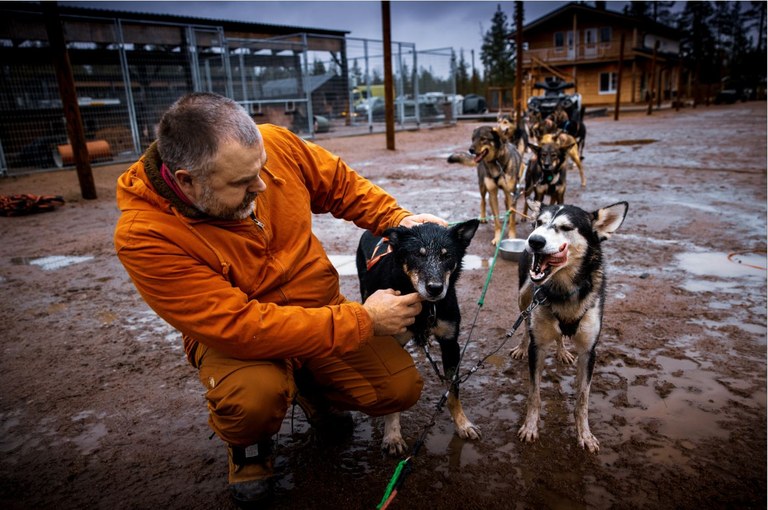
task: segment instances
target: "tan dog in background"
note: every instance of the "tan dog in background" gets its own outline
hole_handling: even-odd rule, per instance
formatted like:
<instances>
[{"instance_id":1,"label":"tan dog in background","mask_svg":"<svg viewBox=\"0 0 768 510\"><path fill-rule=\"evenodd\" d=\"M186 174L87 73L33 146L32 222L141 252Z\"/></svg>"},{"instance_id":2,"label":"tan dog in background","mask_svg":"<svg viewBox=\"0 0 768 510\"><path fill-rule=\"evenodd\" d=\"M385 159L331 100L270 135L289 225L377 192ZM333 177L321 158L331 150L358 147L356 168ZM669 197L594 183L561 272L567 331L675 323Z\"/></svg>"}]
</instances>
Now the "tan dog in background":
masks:
<instances>
[{"instance_id":1,"label":"tan dog in background","mask_svg":"<svg viewBox=\"0 0 768 510\"><path fill-rule=\"evenodd\" d=\"M495 245L500 241L502 234L502 219L499 205L498 192L503 191L506 211L510 211L509 220L508 237L516 237L516 223L513 199L519 177L524 169L523 154L513 145L508 143L497 127L487 126L480 126L473 131L471 147L465 152L451 154L448 158L448 163L460 163L470 167L476 165L479 189L481 198L480 209L480 221L486 222L486 195L488 195L492 214L494 218L494 237L491 244Z\"/></svg>"}]
</instances>

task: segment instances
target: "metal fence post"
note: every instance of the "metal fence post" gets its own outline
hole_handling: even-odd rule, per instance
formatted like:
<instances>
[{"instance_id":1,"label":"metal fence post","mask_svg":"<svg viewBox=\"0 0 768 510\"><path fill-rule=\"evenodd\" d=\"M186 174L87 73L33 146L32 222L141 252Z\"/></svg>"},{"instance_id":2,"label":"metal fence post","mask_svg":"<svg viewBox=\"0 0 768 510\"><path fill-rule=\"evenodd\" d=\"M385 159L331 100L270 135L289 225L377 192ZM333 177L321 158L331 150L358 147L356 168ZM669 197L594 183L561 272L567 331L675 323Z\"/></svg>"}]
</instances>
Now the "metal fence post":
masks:
<instances>
[{"instance_id":1,"label":"metal fence post","mask_svg":"<svg viewBox=\"0 0 768 510\"><path fill-rule=\"evenodd\" d=\"M121 19L116 19L116 28L118 40L120 65L125 91L129 120L130 129L134 150L136 154L142 154L142 150L136 110L133 94L129 67L126 54L122 24Z\"/></svg>"},{"instance_id":2,"label":"metal fence post","mask_svg":"<svg viewBox=\"0 0 768 510\"><path fill-rule=\"evenodd\" d=\"M306 101L306 112L308 132L310 137L314 137L314 118L312 100L312 88L310 81L309 58L307 34L303 32L302 39L303 44L302 53L304 64L302 73L303 73L304 94Z\"/></svg>"}]
</instances>

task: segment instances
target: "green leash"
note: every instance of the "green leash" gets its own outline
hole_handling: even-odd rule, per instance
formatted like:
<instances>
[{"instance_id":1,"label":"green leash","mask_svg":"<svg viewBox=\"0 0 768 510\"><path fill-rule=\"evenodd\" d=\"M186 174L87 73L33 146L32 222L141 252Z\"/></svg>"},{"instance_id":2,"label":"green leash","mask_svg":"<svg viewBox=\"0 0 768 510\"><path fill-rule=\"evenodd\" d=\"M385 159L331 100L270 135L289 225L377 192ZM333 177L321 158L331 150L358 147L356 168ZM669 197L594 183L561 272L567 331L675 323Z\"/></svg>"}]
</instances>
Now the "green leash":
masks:
<instances>
[{"instance_id":1,"label":"green leash","mask_svg":"<svg viewBox=\"0 0 768 510\"><path fill-rule=\"evenodd\" d=\"M408 466L413 456L410 456L399 462L386 488L382 499L375 509L379 510L386 509L395 496L397 492L396 488L405 480L401 477L405 468ZM486 293L488 289L495 266L501 242L499 241L496 246L494 254L478 304L478 307L466 342L460 356L459 367L467 348L479 314L480 309L484 303ZM505 232L507 225L510 211L506 211L501 232ZM440 401L437 406L437 413L441 410L443 404L447 398L448 392L446 392ZM458 384L460 378L458 366L453 378L452 385ZM475 368L465 375L465 379L477 370L482 363L482 360ZM420 439L417 443L414 453L414 456L417 452L422 440ZM435 423L432 419L430 426ZM426 434L427 428L422 435Z\"/></svg>"},{"instance_id":2,"label":"green leash","mask_svg":"<svg viewBox=\"0 0 768 510\"><path fill-rule=\"evenodd\" d=\"M481 295L478 305L482 307L484 303L485 295L489 286L490 282L494 269L501 243L501 238L496 245L493 258L486 279ZM506 232L510 211L507 211L504 216L504 220L501 231L502 233Z\"/></svg>"},{"instance_id":3,"label":"green leash","mask_svg":"<svg viewBox=\"0 0 768 510\"><path fill-rule=\"evenodd\" d=\"M399 482L400 476L404 468L409 461L411 457L408 457L400 462L397 466L393 475L390 481L387 486L384 494L381 501L376 508L377 510L381 510L384 505L387 504L394 489L396 484Z\"/></svg>"}]
</instances>

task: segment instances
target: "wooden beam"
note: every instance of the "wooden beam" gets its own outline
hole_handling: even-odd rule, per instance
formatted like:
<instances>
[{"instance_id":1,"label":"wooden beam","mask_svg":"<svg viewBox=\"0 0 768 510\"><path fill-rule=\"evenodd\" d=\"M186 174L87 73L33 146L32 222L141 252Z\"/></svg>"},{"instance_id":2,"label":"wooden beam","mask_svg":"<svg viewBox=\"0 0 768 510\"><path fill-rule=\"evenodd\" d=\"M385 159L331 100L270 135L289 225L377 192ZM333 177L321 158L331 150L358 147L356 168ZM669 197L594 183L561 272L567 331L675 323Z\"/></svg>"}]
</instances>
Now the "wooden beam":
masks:
<instances>
[{"instance_id":1,"label":"wooden beam","mask_svg":"<svg viewBox=\"0 0 768 510\"><path fill-rule=\"evenodd\" d=\"M385 95L386 146L388 150L395 150L394 115L393 81L392 70L391 31L390 2L387 0L381 1L382 13L382 24L384 55L384 73ZM416 108L418 108L418 98L416 98Z\"/></svg>"},{"instance_id":2,"label":"wooden beam","mask_svg":"<svg viewBox=\"0 0 768 510\"><path fill-rule=\"evenodd\" d=\"M62 27L59 16L58 3L54 1L50 2L42 2L42 6L53 62L55 69L67 125L67 129L76 167L83 199L96 199L97 197L78 101L73 75L68 55Z\"/></svg>"},{"instance_id":3,"label":"wooden beam","mask_svg":"<svg viewBox=\"0 0 768 510\"><path fill-rule=\"evenodd\" d=\"M518 124L522 121L522 105L523 101L522 96L523 60L523 40L522 36L523 28L524 9L522 1L515 1L515 8L516 38L516 65L515 88L515 119Z\"/></svg>"},{"instance_id":4,"label":"wooden beam","mask_svg":"<svg viewBox=\"0 0 768 510\"><path fill-rule=\"evenodd\" d=\"M623 74L624 57L625 39L625 33L622 32L620 42L620 49L618 65L616 95L614 115L614 121L619 121L619 116L621 97L621 89Z\"/></svg>"}]
</instances>

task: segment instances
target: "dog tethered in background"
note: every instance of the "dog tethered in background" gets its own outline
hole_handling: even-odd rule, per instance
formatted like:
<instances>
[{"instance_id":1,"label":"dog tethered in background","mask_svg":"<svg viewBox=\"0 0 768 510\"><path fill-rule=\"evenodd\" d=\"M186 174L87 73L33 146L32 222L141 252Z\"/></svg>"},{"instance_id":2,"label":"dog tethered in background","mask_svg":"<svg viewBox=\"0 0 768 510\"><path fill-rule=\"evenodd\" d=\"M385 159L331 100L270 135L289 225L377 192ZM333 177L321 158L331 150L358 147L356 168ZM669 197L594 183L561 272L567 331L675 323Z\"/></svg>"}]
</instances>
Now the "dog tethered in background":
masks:
<instances>
[{"instance_id":1,"label":"dog tethered in background","mask_svg":"<svg viewBox=\"0 0 768 510\"><path fill-rule=\"evenodd\" d=\"M461 273L463 258L480 222L475 219L447 228L430 222L409 228L399 227L388 229L382 239L366 231L361 237L356 256L357 268L363 302L375 291L381 289L395 289L403 294L418 292L423 299L422 310L406 333L396 338L404 346L412 339L420 346L425 347L430 337L434 336L440 345L445 379L450 389L447 404L458 435L464 439L480 439L480 430L465 416L460 402L458 385L450 385L460 360L460 349L458 341L461 318L455 287ZM392 455L402 454L407 446L401 435L398 412L385 417L385 428L381 448Z\"/></svg>"},{"instance_id":2,"label":"dog tethered in background","mask_svg":"<svg viewBox=\"0 0 768 510\"><path fill-rule=\"evenodd\" d=\"M621 202L590 212L571 205L556 205L542 206L539 202L532 204L532 211L536 217L533 231L527 239L527 248L518 268L520 309L525 310L534 299L546 301L534 309L526 319L527 330L520 345L511 352L514 358L527 351L530 380L526 417L518 435L523 441L532 442L538 438L538 423L541 407L540 386L546 351L553 343L557 345L558 359L569 362L574 358L563 348L563 337L569 337L576 347L576 403L574 413L579 445L593 453L599 451L599 442L591 432L588 421L589 394L596 357L596 348L601 330L606 286L601 243L608 238L622 225L628 209L628 202Z\"/></svg>"}]
</instances>

